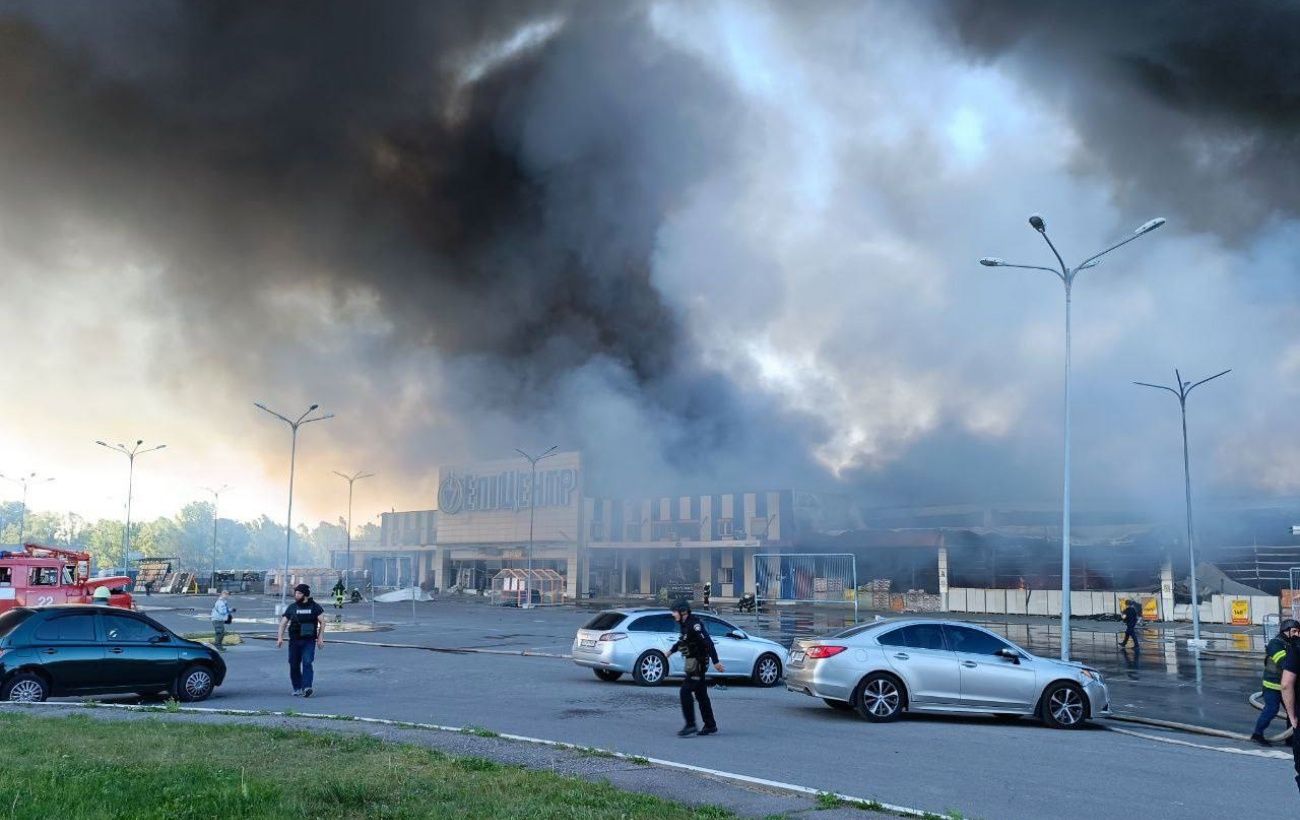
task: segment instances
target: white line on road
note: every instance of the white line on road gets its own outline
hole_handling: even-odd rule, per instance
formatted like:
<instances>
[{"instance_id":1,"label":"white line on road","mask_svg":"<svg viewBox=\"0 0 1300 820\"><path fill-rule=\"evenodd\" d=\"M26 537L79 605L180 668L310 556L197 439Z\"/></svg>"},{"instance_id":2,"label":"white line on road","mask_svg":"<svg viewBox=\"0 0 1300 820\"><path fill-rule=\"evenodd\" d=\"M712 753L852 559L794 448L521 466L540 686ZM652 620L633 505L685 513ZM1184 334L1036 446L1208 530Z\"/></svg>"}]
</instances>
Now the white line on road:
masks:
<instances>
[{"instance_id":1,"label":"white line on road","mask_svg":"<svg viewBox=\"0 0 1300 820\"><path fill-rule=\"evenodd\" d=\"M683 763L559 741L514 734L493 732L490 737L581 752L595 752L623 760L700 774L719 779L816 798L826 794L860 808L892 812L899 816L918 817L934 817L935 813L900 805L773 780ZM94 709L108 708L126 711L157 713L181 713L259 717L289 717L362 723L400 728L474 735L476 727L457 727L388 719L319 713L310 713L201 707L169 707L122 704L55 702L30 703L0 702L0 707L27 708L41 707Z\"/></svg>"},{"instance_id":2,"label":"white line on road","mask_svg":"<svg viewBox=\"0 0 1300 820\"><path fill-rule=\"evenodd\" d=\"M1107 727L1109 731L1121 734L1169 744L1239 755L1275 759L1292 759L1292 754L1287 752L1275 751L1260 749L1244 749L1204 744L1173 738L1168 738L1115 727Z\"/></svg>"}]
</instances>

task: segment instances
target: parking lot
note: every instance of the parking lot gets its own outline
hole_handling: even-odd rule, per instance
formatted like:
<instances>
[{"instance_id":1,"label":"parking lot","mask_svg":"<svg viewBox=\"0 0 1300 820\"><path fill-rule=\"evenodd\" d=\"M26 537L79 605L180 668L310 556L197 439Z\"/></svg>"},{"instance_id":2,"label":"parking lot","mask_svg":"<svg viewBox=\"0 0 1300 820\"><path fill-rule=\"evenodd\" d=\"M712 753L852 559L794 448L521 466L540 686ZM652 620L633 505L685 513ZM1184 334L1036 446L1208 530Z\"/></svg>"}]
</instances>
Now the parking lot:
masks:
<instances>
[{"instance_id":1,"label":"parking lot","mask_svg":"<svg viewBox=\"0 0 1300 820\"><path fill-rule=\"evenodd\" d=\"M308 702L290 696L284 652L274 646L269 598L237 599L237 629L248 639L228 652L229 678L207 706L253 710L298 710L476 727L678 761L944 812L952 809L977 817L1042 816L1091 818L1100 813L1132 811L1137 793L1145 815L1156 817L1232 815L1263 816L1278 800L1294 800L1289 759L1229 742L1151 732L1165 743L1097 727L1077 732L1053 732L1030 720L1007 725L977 718L915 717L881 727L832 710L810 697L740 683L714 688L713 697L722 733L712 738L681 740L673 736L680 723L675 686L644 688L626 680L607 684L565 658L575 630L592 613L571 608L519 610L454 599L417 604L413 622L409 603L377 606L380 631L337 631L317 657L316 697ZM155 598L141 603L170 607L151 614L179 632L202 630L209 599ZM368 605L345 609L344 620L359 627L370 618ZM1051 784L1035 781L1026 766L1055 773ZM1124 783L1130 787L1113 791L1103 785Z\"/></svg>"}]
</instances>

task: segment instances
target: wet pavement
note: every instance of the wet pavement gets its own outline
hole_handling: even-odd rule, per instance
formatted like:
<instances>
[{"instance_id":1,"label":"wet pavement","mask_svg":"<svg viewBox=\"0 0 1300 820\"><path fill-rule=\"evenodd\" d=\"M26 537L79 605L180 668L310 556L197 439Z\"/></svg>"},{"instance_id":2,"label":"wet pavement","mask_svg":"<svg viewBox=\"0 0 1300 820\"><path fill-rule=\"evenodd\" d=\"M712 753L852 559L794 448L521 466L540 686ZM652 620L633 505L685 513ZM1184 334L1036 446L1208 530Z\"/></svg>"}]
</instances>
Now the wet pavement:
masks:
<instances>
[{"instance_id":1,"label":"wet pavement","mask_svg":"<svg viewBox=\"0 0 1300 820\"><path fill-rule=\"evenodd\" d=\"M1198 653L1188 651L1186 643L1192 632L1190 624L1150 624L1139 629L1138 647L1119 648L1123 627L1119 622L1076 619L1071 624L1071 658L1101 670L1111 691L1113 712L1120 715L1148 717L1249 734L1257 713L1247 702L1251 693L1258 692L1265 641L1260 627L1238 628L1216 625L1202 630L1209 647ZM795 610L753 614L721 613L748 629L788 646L795 639L823 635L854 624L852 612ZM1035 655L1052 658L1060 657L1061 631L1059 620L1024 616L965 619L1006 637ZM880 617L899 617L894 613L860 613L856 621L865 622ZM905 616L945 618L949 616L935 614ZM1275 722L1274 731L1284 730L1283 720Z\"/></svg>"}]
</instances>

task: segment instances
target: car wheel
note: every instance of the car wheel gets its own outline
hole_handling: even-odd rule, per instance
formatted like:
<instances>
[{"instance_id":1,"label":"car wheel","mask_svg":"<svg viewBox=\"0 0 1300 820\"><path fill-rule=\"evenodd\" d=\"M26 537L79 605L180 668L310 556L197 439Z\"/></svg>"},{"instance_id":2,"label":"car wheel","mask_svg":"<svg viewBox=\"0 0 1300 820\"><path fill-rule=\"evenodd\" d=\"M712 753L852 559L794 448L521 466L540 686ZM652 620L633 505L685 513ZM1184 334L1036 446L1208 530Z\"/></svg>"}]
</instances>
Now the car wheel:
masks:
<instances>
[{"instance_id":1,"label":"car wheel","mask_svg":"<svg viewBox=\"0 0 1300 820\"><path fill-rule=\"evenodd\" d=\"M782 672L780 660L772 654L764 654L759 657L755 664L752 674L752 682L759 686L769 688L778 684L782 676Z\"/></svg>"},{"instance_id":2,"label":"car wheel","mask_svg":"<svg viewBox=\"0 0 1300 820\"><path fill-rule=\"evenodd\" d=\"M824 702L833 709L840 711L849 711L854 709L853 704L843 701L823 698Z\"/></svg>"},{"instance_id":3,"label":"car wheel","mask_svg":"<svg viewBox=\"0 0 1300 820\"><path fill-rule=\"evenodd\" d=\"M635 663L633 671L633 677L636 683L643 686L656 686L661 684L667 676L668 662L665 656L658 651L650 650L638 657Z\"/></svg>"},{"instance_id":4,"label":"car wheel","mask_svg":"<svg viewBox=\"0 0 1300 820\"><path fill-rule=\"evenodd\" d=\"M177 700L184 702L198 702L207 699L211 694L214 688L213 678L209 669L201 665L192 665L184 670L178 678L175 687L175 693Z\"/></svg>"},{"instance_id":5,"label":"car wheel","mask_svg":"<svg viewBox=\"0 0 1300 820\"><path fill-rule=\"evenodd\" d=\"M15 702L43 702L49 697L49 686L43 678L36 674L28 672L19 672L8 679L0 693L0 699Z\"/></svg>"},{"instance_id":6,"label":"car wheel","mask_svg":"<svg viewBox=\"0 0 1300 820\"><path fill-rule=\"evenodd\" d=\"M870 722L882 723L896 721L902 714L906 698L903 686L899 680L891 675L880 673L874 673L866 678L857 690L856 707L860 715Z\"/></svg>"},{"instance_id":7,"label":"car wheel","mask_svg":"<svg viewBox=\"0 0 1300 820\"><path fill-rule=\"evenodd\" d=\"M1084 692L1073 682L1062 681L1052 684L1044 693L1040 710L1042 719L1047 726L1057 729L1076 729L1084 724L1087 714Z\"/></svg>"},{"instance_id":8,"label":"car wheel","mask_svg":"<svg viewBox=\"0 0 1300 820\"><path fill-rule=\"evenodd\" d=\"M623 673L618 671L613 670L595 669L594 672L599 679L606 682L614 682L618 680L622 677Z\"/></svg>"}]
</instances>

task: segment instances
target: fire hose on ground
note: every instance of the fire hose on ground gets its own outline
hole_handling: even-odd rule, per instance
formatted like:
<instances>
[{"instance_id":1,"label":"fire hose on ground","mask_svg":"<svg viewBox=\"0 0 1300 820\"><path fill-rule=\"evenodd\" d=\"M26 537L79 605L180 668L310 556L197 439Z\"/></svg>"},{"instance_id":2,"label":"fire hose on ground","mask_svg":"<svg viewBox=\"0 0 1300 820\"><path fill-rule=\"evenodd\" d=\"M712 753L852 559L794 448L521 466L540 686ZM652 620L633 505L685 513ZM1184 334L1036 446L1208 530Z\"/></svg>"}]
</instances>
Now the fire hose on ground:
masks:
<instances>
[{"instance_id":1,"label":"fire hose on ground","mask_svg":"<svg viewBox=\"0 0 1300 820\"><path fill-rule=\"evenodd\" d=\"M1284 743L1289 740L1294 731L1288 722L1287 727L1285 731L1273 737L1267 737L1268 740L1275 743ZM1253 708L1263 711L1263 691L1251 694L1247 700ZM1279 711L1279 715L1285 715L1285 706Z\"/></svg>"}]
</instances>

